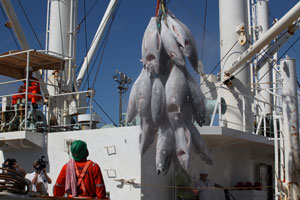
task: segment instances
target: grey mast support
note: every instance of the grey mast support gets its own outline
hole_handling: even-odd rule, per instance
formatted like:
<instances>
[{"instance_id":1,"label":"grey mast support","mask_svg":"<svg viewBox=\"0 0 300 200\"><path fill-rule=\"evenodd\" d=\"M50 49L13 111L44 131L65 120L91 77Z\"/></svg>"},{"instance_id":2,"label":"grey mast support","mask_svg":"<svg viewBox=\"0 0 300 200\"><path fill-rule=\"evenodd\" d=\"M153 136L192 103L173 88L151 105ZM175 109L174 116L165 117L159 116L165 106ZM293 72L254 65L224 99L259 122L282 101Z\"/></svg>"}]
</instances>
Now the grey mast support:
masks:
<instances>
[{"instance_id":1,"label":"grey mast support","mask_svg":"<svg viewBox=\"0 0 300 200\"><path fill-rule=\"evenodd\" d=\"M1 0L1 2L3 6L11 24L15 33L22 48L22 49L26 50L30 49L30 47L27 40L25 35L19 22L18 18L12 5L10 0ZM46 95L48 96L48 91L45 85L44 84L41 73L39 71L35 71L37 72L34 72L35 77L39 80L42 92Z\"/></svg>"},{"instance_id":2,"label":"grey mast support","mask_svg":"<svg viewBox=\"0 0 300 200\"><path fill-rule=\"evenodd\" d=\"M296 68L296 64L294 59L287 58L281 60L280 65L281 73L283 81L282 88L283 114L283 127L284 145L285 173L286 187L288 191L288 199L298 199L300 198L299 184L299 155L298 151L299 147L299 127L298 106L297 89Z\"/></svg>"}]
</instances>

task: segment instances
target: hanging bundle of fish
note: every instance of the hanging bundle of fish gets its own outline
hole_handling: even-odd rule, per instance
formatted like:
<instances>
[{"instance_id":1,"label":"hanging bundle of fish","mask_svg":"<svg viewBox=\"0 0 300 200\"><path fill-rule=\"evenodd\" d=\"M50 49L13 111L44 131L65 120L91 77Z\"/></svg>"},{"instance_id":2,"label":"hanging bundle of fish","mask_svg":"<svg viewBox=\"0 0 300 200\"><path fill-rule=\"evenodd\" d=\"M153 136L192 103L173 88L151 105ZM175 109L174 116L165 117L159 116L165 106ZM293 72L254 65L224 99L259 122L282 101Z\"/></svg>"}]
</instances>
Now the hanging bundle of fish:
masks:
<instances>
[{"instance_id":1,"label":"hanging bundle of fish","mask_svg":"<svg viewBox=\"0 0 300 200\"><path fill-rule=\"evenodd\" d=\"M213 160L207 147L194 124L193 118L201 127L205 119L205 110L204 97L199 86L197 84L186 68L186 63L185 58L186 56L196 72L198 72L198 56L195 42L190 30L181 22L167 9L164 16L158 17L152 17L145 31L142 43L142 58L143 68L139 76L133 85L130 94L127 110L127 122L131 122L138 113L141 119L140 150L143 155L154 141L157 135L156 154L156 162L157 174L167 174L169 168L172 160L179 162L181 167L187 171L189 166L190 154L193 145L193 148L207 164L213 164Z\"/></svg>"}]
</instances>

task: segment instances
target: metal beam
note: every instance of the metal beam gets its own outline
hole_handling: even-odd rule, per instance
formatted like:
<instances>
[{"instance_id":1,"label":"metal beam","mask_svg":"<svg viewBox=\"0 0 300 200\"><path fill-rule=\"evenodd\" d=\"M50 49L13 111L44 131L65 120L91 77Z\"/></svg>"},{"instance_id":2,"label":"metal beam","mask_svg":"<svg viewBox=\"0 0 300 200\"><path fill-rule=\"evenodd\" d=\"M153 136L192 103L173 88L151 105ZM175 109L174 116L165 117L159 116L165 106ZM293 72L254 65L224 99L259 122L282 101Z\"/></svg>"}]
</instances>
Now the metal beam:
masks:
<instances>
[{"instance_id":1,"label":"metal beam","mask_svg":"<svg viewBox=\"0 0 300 200\"><path fill-rule=\"evenodd\" d=\"M15 33L22 48L22 49L27 50L30 48L27 40L20 24L14 9L12 5L10 0L1 0L1 2L4 8L9 19L10 23L12 26Z\"/></svg>"},{"instance_id":2,"label":"metal beam","mask_svg":"<svg viewBox=\"0 0 300 200\"><path fill-rule=\"evenodd\" d=\"M300 2L299 2L287 13L275 24L257 41L244 52L233 64L229 67L224 72L225 75L230 76L253 56L259 52L261 50L268 44L279 34L283 31L291 26L293 22L297 20L300 16Z\"/></svg>"},{"instance_id":3,"label":"metal beam","mask_svg":"<svg viewBox=\"0 0 300 200\"><path fill-rule=\"evenodd\" d=\"M92 60L93 56L102 37L107 24L111 16L118 1L119 0L111 0L108 6L100 24L92 42L91 46L85 58L84 57L84 62L82 65L76 80L76 83L78 87L79 88L83 79L85 75L91 60Z\"/></svg>"},{"instance_id":4,"label":"metal beam","mask_svg":"<svg viewBox=\"0 0 300 200\"><path fill-rule=\"evenodd\" d=\"M266 50L262 56L257 62L257 67L259 68L265 64L265 63L269 61L270 57L272 57L285 43L290 37L291 36L300 28L300 22L297 22L289 31L285 33L281 36Z\"/></svg>"}]
</instances>

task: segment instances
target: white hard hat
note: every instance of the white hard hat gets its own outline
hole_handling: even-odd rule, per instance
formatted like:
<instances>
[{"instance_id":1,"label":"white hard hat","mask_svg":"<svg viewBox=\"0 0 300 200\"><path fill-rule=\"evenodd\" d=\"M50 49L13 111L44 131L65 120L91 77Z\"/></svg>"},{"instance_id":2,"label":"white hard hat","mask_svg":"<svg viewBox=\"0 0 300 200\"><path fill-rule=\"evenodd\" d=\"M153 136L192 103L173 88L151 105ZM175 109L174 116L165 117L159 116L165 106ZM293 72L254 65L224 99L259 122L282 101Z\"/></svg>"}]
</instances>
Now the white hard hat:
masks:
<instances>
[{"instance_id":1,"label":"white hard hat","mask_svg":"<svg viewBox=\"0 0 300 200\"><path fill-rule=\"evenodd\" d=\"M202 166L200 172L200 174L208 174L208 167L206 166Z\"/></svg>"}]
</instances>

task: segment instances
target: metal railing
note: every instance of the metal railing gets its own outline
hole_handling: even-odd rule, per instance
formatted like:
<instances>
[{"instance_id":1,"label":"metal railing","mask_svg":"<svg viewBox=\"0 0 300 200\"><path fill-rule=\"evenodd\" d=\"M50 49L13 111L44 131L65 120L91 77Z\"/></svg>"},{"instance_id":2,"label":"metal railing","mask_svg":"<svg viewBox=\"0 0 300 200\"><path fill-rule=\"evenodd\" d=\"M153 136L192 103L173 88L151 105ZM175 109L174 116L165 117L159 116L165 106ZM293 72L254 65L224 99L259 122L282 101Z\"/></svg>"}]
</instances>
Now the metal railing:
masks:
<instances>
[{"instance_id":1,"label":"metal railing","mask_svg":"<svg viewBox=\"0 0 300 200\"><path fill-rule=\"evenodd\" d=\"M260 112L259 104L262 105L270 105L273 109L275 114L280 115L281 113L282 107L263 101L251 95L247 95L231 90L226 87L218 86L216 89L218 94L214 108L213 112L212 112L210 117L210 121L205 124L212 126L224 126L230 124L240 127L240 130L244 131L248 130L252 130L251 133L256 135L260 135L273 138L275 130L274 129L273 114L264 114ZM221 90L225 90L229 91L237 96L241 101L243 105L237 106L229 105L221 101ZM226 106L226 112L230 111L235 112L241 112L242 119L240 122L232 121L229 119L223 119L222 109ZM250 109L246 109L246 101L250 102L251 106ZM253 123L246 123L247 118L249 121L249 115L251 120L253 120ZM245 117L248 116L248 118Z\"/></svg>"},{"instance_id":2,"label":"metal railing","mask_svg":"<svg viewBox=\"0 0 300 200\"><path fill-rule=\"evenodd\" d=\"M71 58L54 52L39 50L34 50L28 50L17 52L9 52L8 54L0 56L0 58L4 59L10 56L15 56L21 54L26 54L26 55L23 61L26 62L26 73L25 78L16 80L0 82L0 87L11 88L13 84L18 91L16 84L21 83L26 83L26 87L25 87L17 93L10 90L12 89L6 90L2 89L0 92L0 131L4 132L7 131L18 131L23 130L27 131L48 132L56 131L77 130L84 126L86 128L94 128L93 119L93 100L94 90L75 92L64 92L60 90L58 85L50 83L50 84L30 79L29 72L31 70L30 61L31 52L43 52L64 60L70 60ZM57 94L54 95L34 93L29 92L29 84L34 82L38 83L42 86L49 87L49 86L53 87ZM32 106L31 100L28 96L35 97L41 97L43 100L37 103L37 108ZM88 121L84 121L79 124L77 120L79 114L85 114L90 116ZM13 105L12 102L13 97L18 100ZM51 119L56 119L56 123L51 124ZM87 97L90 98L88 104L86 104ZM38 63L35 67L43 64ZM75 121L71 119L76 117Z\"/></svg>"}]
</instances>

